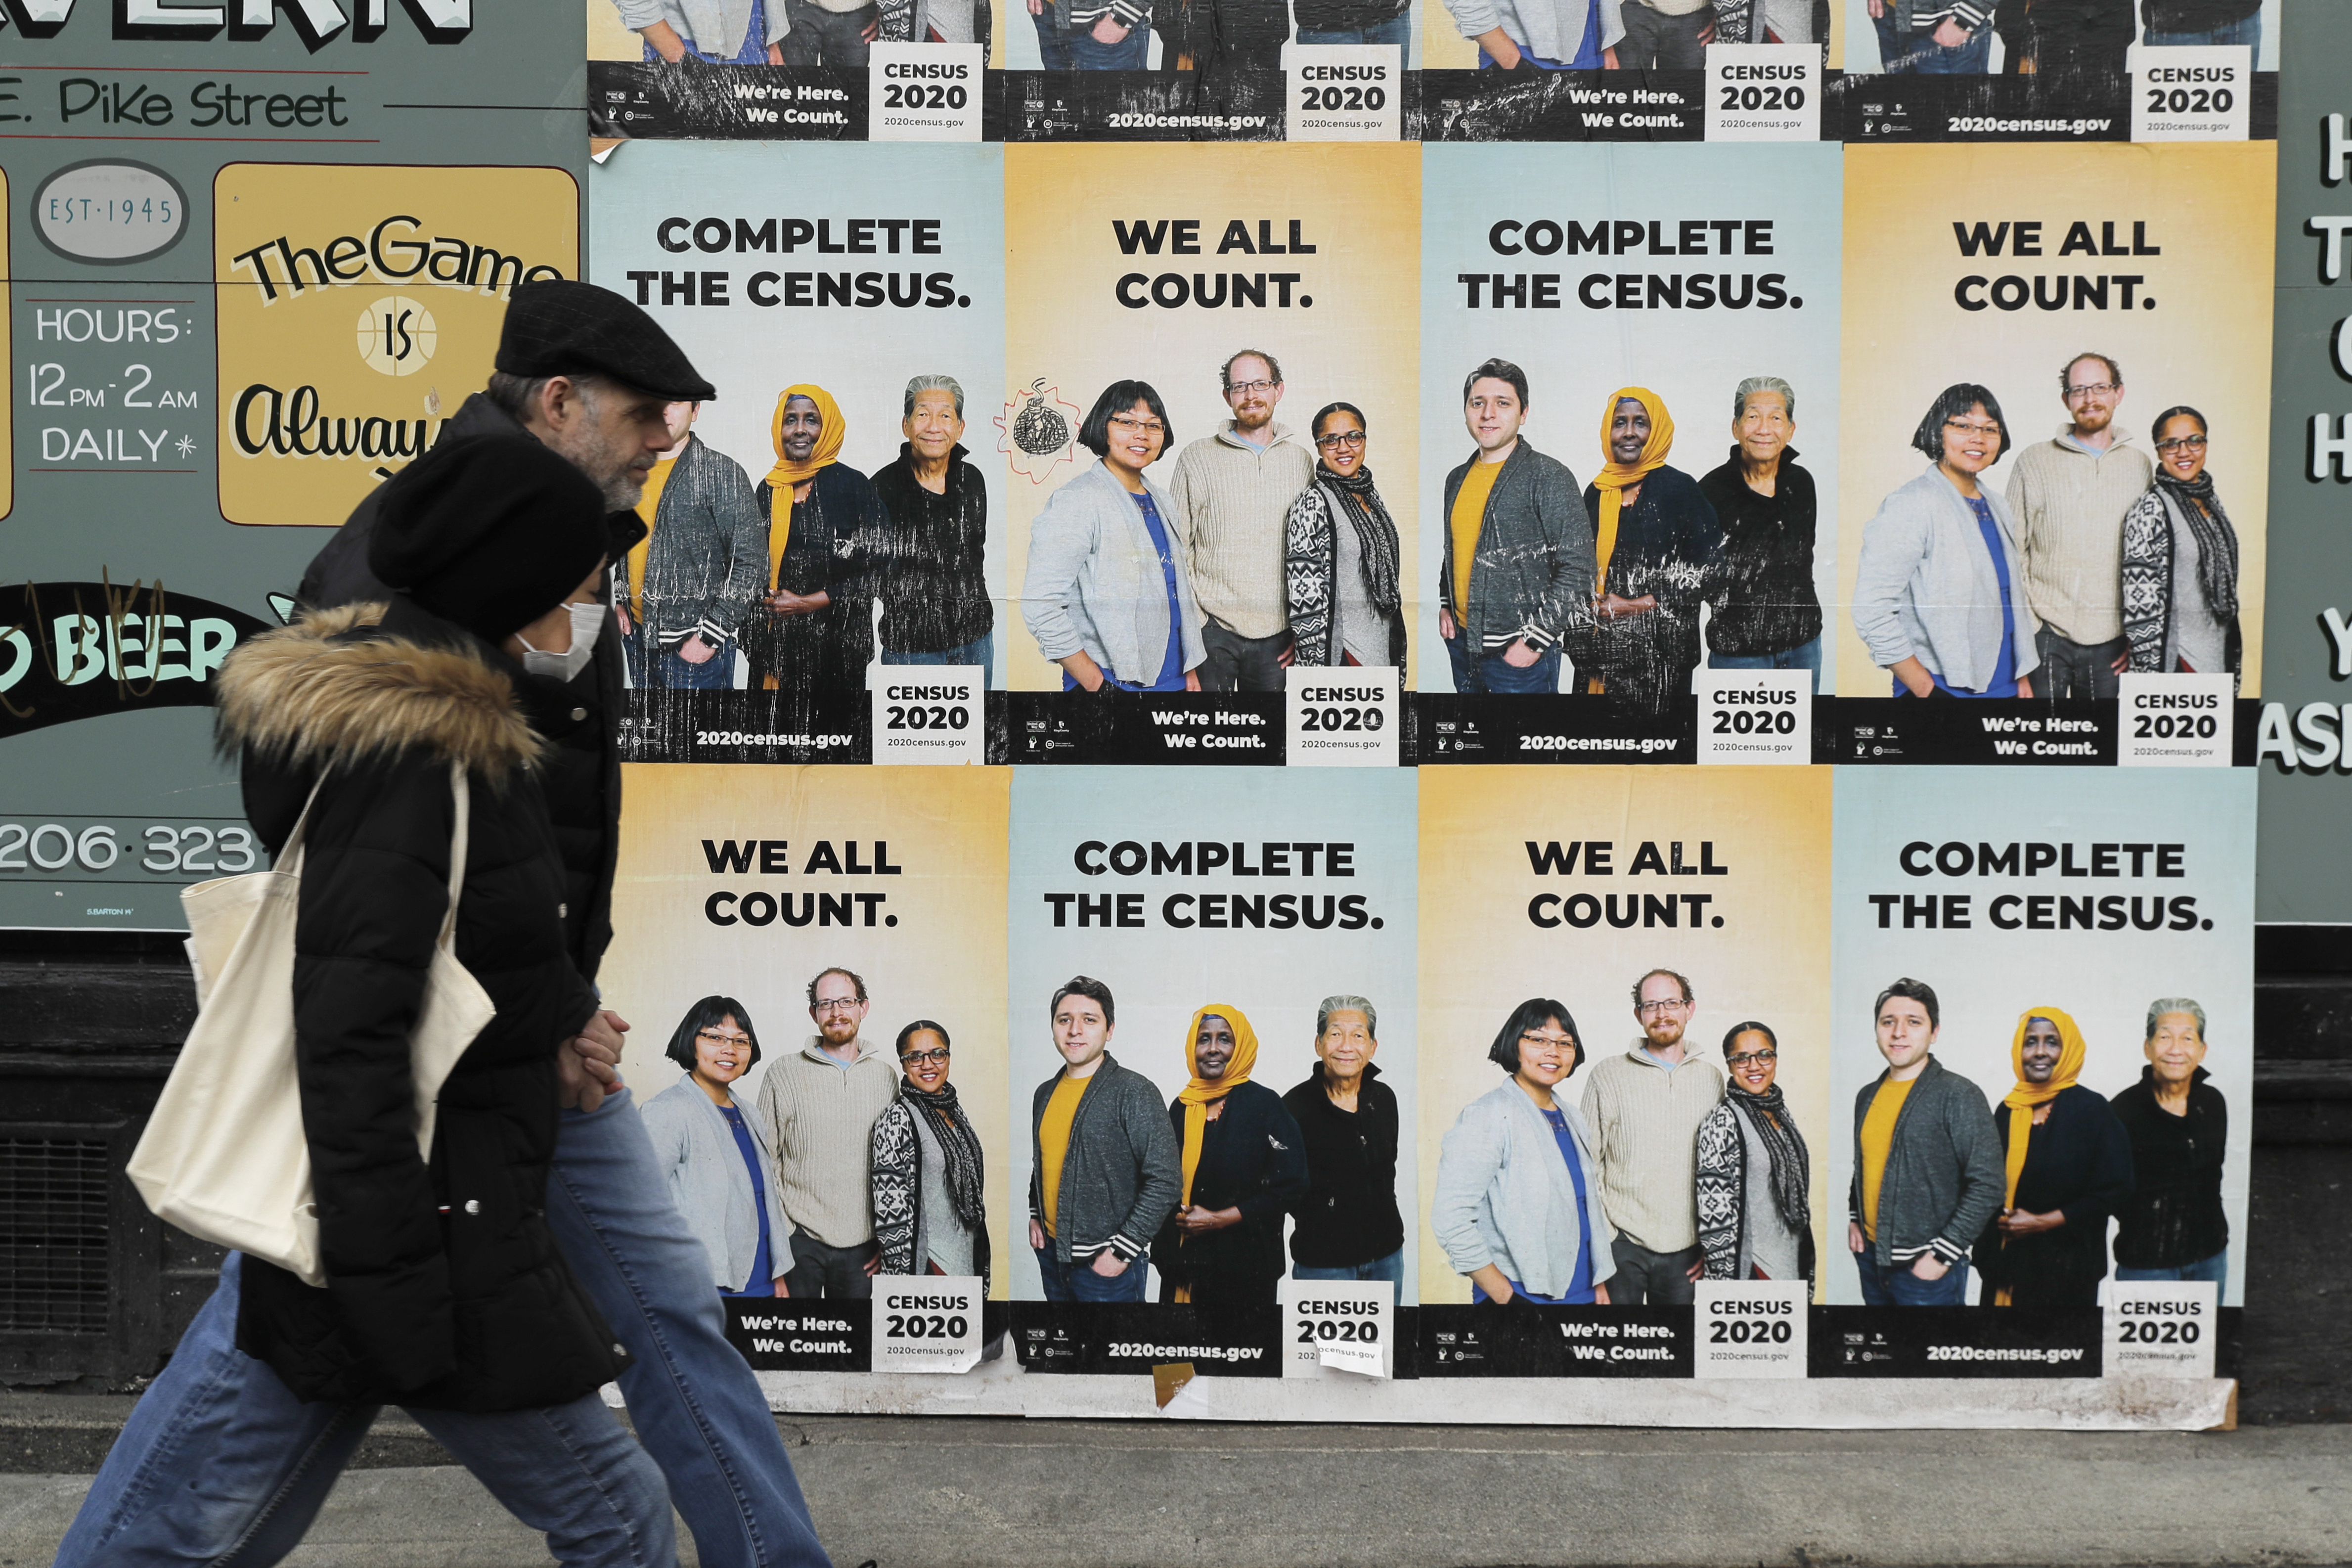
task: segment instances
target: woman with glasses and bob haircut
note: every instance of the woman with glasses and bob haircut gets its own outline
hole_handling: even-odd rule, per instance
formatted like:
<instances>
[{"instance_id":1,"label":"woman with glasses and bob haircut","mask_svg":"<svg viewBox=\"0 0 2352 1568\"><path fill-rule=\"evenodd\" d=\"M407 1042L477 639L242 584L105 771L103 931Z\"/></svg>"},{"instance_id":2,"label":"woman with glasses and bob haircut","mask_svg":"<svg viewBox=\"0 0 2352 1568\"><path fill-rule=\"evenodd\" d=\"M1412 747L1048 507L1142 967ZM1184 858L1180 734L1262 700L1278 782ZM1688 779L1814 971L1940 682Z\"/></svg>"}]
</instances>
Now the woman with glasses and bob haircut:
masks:
<instances>
[{"instance_id":1,"label":"woman with glasses and bob haircut","mask_svg":"<svg viewBox=\"0 0 2352 1568\"><path fill-rule=\"evenodd\" d=\"M2039 662L2034 641L2035 621L2025 599L2015 519L2000 491L1979 481L2012 444L1996 397L1984 385L1957 383L1942 391L1916 430L1911 443L1931 464L1924 473L1889 494L1864 529L1853 598L1852 618L1874 663L1891 672L1895 696L2032 697L2030 674Z\"/></svg>"},{"instance_id":2,"label":"woman with glasses and bob haircut","mask_svg":"<svg viewBox=\"0 0 2352 1568\"><path fill-rule=\"evenodd\" d=\"M1696 1136L1696 1198L1699 1237L1706 1279L1813 1279L1816 1256L1811 1228L1809 1151L1777 1080L1778 1038L1768 1024L1751 1020L1734 1024L1722 1039L1728 1089L1724 1100L1701 1121Z\"/></svg>"},{"instance_id":3,"label":"woman with glasses and bob haircut","mask_svg":"<svg viewBox=\"0 0 2352 1568\"><path fill-rule=\"evenodd\" d=\"M1045 656L1064 667L1064 689L1150 691L1198 690L1205 648L1186 554L1172 522L1175 512L1166 493L1143 473L1173 444L1173 431L1160 395L1148 383L1122 379L1105 389L1082 424L1077 440L1102 460L1057 489L1033 524L1023 599L1024 617Z\"/></svg>"},{"instance_id":4,"label":"woman with glasses and bob haircut","mask_svg":"<svg viewBox=\"0 0 2352 1568\"><path fill-rule=\"evenodd\" d=\"M1312 482L1293 503L1286 519L1286 600L1298 666L1402 666L1406 633L1399 584L1400 539L1367 464L1368 426L1360 410L1347 402L1333 402L1318 412L1310 426L1318 456Z\"/></svg>"},{"instance_id":5,"label":"woman with glasses and bob haircut","mask_svg":"<svg viewBox=\"0 0 2352 1568\"><path fill-rule=\"evenodd\" d=\"M1431 1226L1454 1270L1472 1279L1474 1301L1505 1303L1519 1298L1545 1304L1608 1303L1607 1279L1613 1274L1612 1231L1603 1213L1592 1138L1570 1100L1555 1092L1582 1063L1585 1055L1572 1015L1558 1001L1538 998L1520 1003L1496 1036L1487 1057L1511 1075L1506 1082L1466 1106L1443 1142L1431 1214Z\"/></svg>"},{"instance_id":6,"label":"woman with glasses and bob haircut","mask_svg":"<svg viewBox=\"0 0 2352 1568\"><path fill-rule=\"evenodd\" d=\"M944 1025L920 1018L898 1032L895 1053L903 1073L898 1098L876 1119L871 1136L871 1185L875 1231L882 1275L936 1275L989 1279L992 1251L986 1226L983 1153L976 1130L950 1079L951 1043Z\"/></svg>"},{"instance_id":7,"label":"woman with glasses and bob haircut","mask_svg":"<svg viewBox=\"0 0 2352 1568\"><path fill-rule=\"evenodd\" d=\"M761 1058L761 1050L748 1010L733 997L713 994L689 1006L671 1037L665 1055L685 1071L679 1081L647 1101L642 1110L645 1126L667 1180L671 1199L710 1257L715 1285L723 1295L785 1297L785 1277L792 1269L791 1225L781 1205L775 1158L761 1117L743 1115L730 1090Z\"/></svg>"},{"instance_id":8,"label":"woman with glasses and bob haircut","mask_svg":"<svg viewBox=\"0 0 2352 1568\"><path fill-rule=\"evenodd\" d=\"M2137 672L2241 673L2242 649L2238 613L2239 540L2206 467L2209 433L2205 417L2192 406L2176 405L2158 416L2150 430L2157 458L2151 485L2126 515L2122 533L2121 588L2130 668Z\"/></svg>"}]
</instances>

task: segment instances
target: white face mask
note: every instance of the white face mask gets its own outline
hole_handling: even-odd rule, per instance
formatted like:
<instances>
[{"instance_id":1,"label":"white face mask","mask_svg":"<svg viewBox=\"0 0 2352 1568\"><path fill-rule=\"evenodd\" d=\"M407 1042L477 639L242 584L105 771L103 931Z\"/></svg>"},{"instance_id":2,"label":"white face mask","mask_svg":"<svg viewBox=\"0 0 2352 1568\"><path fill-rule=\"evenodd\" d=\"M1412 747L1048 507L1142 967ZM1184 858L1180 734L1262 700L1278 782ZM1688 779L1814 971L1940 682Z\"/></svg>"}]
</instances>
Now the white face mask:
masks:
<instances>
[{"instance_id":1,"label":"white face mask","mask_svg":"<svg viewBox=\"0 0 2352 1568\"><path fill-rule=\"evenodd\" d=\"M527 673L569 682L587 666L604 619L604 606L600 603L593 601L566 605L572 626L571 647L566 653L551 653L531 648L526 640L523 663Z\"/></svg>"}]
</instances>

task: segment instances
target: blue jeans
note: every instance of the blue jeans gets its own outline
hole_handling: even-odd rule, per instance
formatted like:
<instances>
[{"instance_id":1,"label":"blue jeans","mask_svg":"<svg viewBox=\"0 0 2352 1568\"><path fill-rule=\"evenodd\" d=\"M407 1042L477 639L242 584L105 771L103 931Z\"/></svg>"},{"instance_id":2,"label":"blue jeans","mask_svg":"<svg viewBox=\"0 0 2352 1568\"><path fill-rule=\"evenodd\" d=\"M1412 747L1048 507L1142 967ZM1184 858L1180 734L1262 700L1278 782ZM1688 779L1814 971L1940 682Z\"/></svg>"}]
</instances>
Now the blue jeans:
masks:
<instances>
[{"instance_id":1,"label":"blue jeans","mask_svg":"<svg viewBox=\"0 0 2352 1568\"><path fill-rule=\"evenodd\" d=\"M1397 45L1401 47L1400 68L1411 69L1412 19L1409 12L1386 22L1360 28L1320 30L1301 27L1297 31L1295 42L1311 46Z\"/></svg>"},{"instance_id":2,"label":"blue jeans","mask_svg":"<svg viewBox=\"0 0 2352 1568\"><path fill-rule=\"evenodd\" d=\"M1139 1257L1116 1279L1107 1279L1096 1273L1087 1262L1075 1261L1066 1264L1059 1261L1053 1247L1034 1249L1045 1299L1050 1302L1141 1303L1144 1300L1146 1262Z\"/></svg>"},{"instance_id":3,"label":"blue jeans","mask_svg":"<svg viewBox=\"0 0 2352 1568\"><path fill-rule=\"evenodd\" d=\"M2117 1266L2114 1273L2116 1279L2126 1281L2209 1282L2226 1287L2229 1251L2225 1248L2207 1258L2174 1268L2138 1268Z\"/></svg>"},{"instance_id":4,"label":"blue jeans","mask_svg":"<svg viewBox=\"0 0 2352 1568\"><path fill-rule=\"evenodd\" d=\"M1460 635L1444 641L1455 690L1464 694L1491 693L1499 694L1557 693L1562 656L1557 644L1543 650L1534 664L1522 669L1509 665L1499 649L1473 656L1464 647L1465 638Z\"/></svg>"},{"instance_id":5,"label":"blue jeans","mask_svg":"<svg viewBox=\"0 0 2352 1568\"><path fill-rule=\"evenodd\" d=\"M1964 1306L1969 1268L1966 1262L1956 1264L1941 1278L1931 1282L1918 1278L1906 1264L1884 1268L1876 1262L1874 1251L1853 1254L1864 1304L1874 1307L1901 1306Z\"/></svg>"},{"instance_id":6,"label":"blue jeans","mask_svg":"<svg viewBox=\"0 0 2352 1568\"><path fill-rule=\"evenodd\" d=\"M1304 1280L1325 1280L1386 1281L1401 1287L1403 1276L1402 1252L1401 1248L1390 1254L1360 1265L1339 1267L1315 1267L1295 1264L1290 1273L1293 1279Z\"/></svg>"},{"instance_id":7,"label":"blue jeans","mask_svg":"<svg viewBox=\"0 0 2352 1568\"><path fill-rule=\"evenodd\" d=\"M1150 28L1138 25L1117 45L1105 45L1094 39L1087 29L1075 29L1064 33L1056 28L1051 4L1032 18L1037 33L1042 68L1048 70L1098 69L1142 70L1148 68Z\"/></svg>"},{"instance_id":8,"label":"blue jeans","mask_svg":"<svg viewBox=\"0 0 2352 1568\"><path fill-rule=\"evenodd\" d=\"M1818 696L1820 689L1822 638L1818 634L1811 639L1795 647L1769 654L1754 656L1744 655L1709 654L1708 665L1711 668L1769 670L1804 669L1811 675L1811 689Z\"/></svg>"},{"instance_id":9,"label":"blue jeans","mask_svg":"<svg viewBox=\"0 0 2352 1568\"><path fill-rule=\"evenodd\" d=\"M654 647L651 668L647 668L646 647L643 633L624 637L625 662L631 684L638 689L652 688L672 689L730 689L736 652L731 641L698 666L684 658L672 647Z\"/></svg>"},{"instance_id":10,"label":"blue jeans","mask_svg":"<svg viewBox=\"0 0 2352 1568\"><path fill-rule=\"evenodd\" d=\"M270 1371L234 1349L240 1256L232 1253L223 1268L222 1284L184 1335L163 1379L141 1400L55 1559L58 1564L148 1565L207 1563L233 1551L240 1563L271 1563L293 1551L381 1407L299 1402ZM659 1567L676 1561L669 1497L652 1461L593 1393L564 1405L488 1415L415 1408L409 1413L452 1452L517 1519L545 1534L549 1550L564 1564Z\"/></svg>"},{"instance_id":11,"label":"blue jeans","mask_svg":"<svg viewBox=\"0 0 2352 1568\"><path fill-rule=\"evenodd\" d=\"M1883 71L1891 74L1985 74L1989 66L1992 29L1989 25L1977 29L1966 43L1954 48L1937 45L1929 33L1899 33L1895 8L1891 5L1873 22L1878 39Z\"/></svg>"},{"instance_id":12,"label":"blue jeans","mask_svg":"<svg viewBox=\"0 0 2352 1568\"><path fill-rule=\"evenodd\" d=\"M986 689L990 672L992 668L992 631L965 645L933 653L909 652L883 647L878 661L885 665L908 666L976 666L983 671L982 688Z\"/></svg>"},{"instance_id":13,"label":"blue jeans","mask_svg":"<svg viewBox=\"0 0 2352 1568\"><path fill-rule=\"evenodd\" d=\"M2261 16L2259 11L2240 20L2210 29L2187 32L2160 32L2151 29L2145 34L2142 42L2147 45L2163 47L2244 45L2252 49L2258 62L2261 41Z\"/></svg>"},{"instance_id":14,"label":"blue jeans","mask_svg":"<svg viewBox=\"0 0 2352 1568\"><path fill-rule=\"evenodd\" d=\"M679 1219L630 1094L620 1092L592 1113L563 1111L548 1192L548 1220L568 1263L634 1359L619 1381L643 1449L668 1479L670 1498L693 1533L701 1561L717 1568L822 1568L826 1560L757 1378L724 1336L721 1302L710 1285L708 1255ZM210 1562L243 1541L240 1567L275 1563L299 1542L373 1417L374 1408L299 1402L271 1371L235 1349L239 1260L232 1254L217 1288L156 1382L138 1403L58 1551L58 1568L181 1568ZM417 1410L415 1418L473 1466L460 1442L483 1447L468 1425L499 1419ZM574 1435L594 1435L583 1414L593 1400L531 1416L570 1421ZM537 1521L479 1469L476 1469L519 1517ZM533 1464L543 1488L560 1479L553 1460Z\"/></svg>"}]
</instances>

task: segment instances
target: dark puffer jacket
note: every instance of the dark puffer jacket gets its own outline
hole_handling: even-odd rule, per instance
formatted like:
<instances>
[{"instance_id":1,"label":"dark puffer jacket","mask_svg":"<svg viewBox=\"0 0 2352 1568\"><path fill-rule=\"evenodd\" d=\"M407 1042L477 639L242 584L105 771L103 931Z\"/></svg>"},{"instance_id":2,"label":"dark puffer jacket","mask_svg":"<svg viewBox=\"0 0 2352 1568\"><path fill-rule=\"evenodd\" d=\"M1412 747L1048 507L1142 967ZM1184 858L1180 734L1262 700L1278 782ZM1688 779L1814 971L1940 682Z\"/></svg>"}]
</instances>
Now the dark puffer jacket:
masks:
<instances>
[{"instance_id":1,"label":"dark puffer jacket","mask_svg":"<svg viewBox=\"0 0 2352 1568\"><path fill-rule=\"evenodd\" d=\"M555 1049L595 1011L596 997L566 952L564 871L535 772L541 746L514 693L520 674L501 653L404 599L311 616L245 644L223 668L218 692L221 742L243 750L246 810L263 843L278 850L323 774L305 836L294 979L298 1067L328 1281L323 1289L248 1259L237 1342L303 1398L488 1412L567 1403L614 1379L625 1359L556 1251L543 1208L558 1117ZM498 1009L442 1088L430 1163L415 1149L409 1046L448 895L452 759L468 770L470 829L455 951Z\"/></svg>"}]
</instances>

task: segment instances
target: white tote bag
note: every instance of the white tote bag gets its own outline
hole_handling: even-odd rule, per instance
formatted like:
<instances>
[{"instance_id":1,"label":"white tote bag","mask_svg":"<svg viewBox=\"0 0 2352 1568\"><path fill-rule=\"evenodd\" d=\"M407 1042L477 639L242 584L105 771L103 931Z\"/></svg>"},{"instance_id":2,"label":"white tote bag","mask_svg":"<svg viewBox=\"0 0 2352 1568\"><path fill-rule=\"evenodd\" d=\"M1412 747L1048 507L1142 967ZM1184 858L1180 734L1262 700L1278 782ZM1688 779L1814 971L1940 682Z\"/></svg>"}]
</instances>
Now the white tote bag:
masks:
<instances>
[{"instance_id":1,"label":"white tote bag","mask_svg":"<svg viewBox=\"0 0 2352 1568\"><path fill-rule=\"evenodd\" d=\"M194 883L181 893L192 934L187 944L197 979L199 1013L128 1166L128 1173L154 1215L187 1232L277 1265L315 1288L325 1284L310 1166L299 1092L292 988L299 880L314 790L272 869ZM489 997L452 952L468 842L469 795L463 765L451 764L455 805L448 908L439 931L411 1049L419 1156L429 1156L439 1088L496 1010Z\"/></svg>"}]
</instances>

